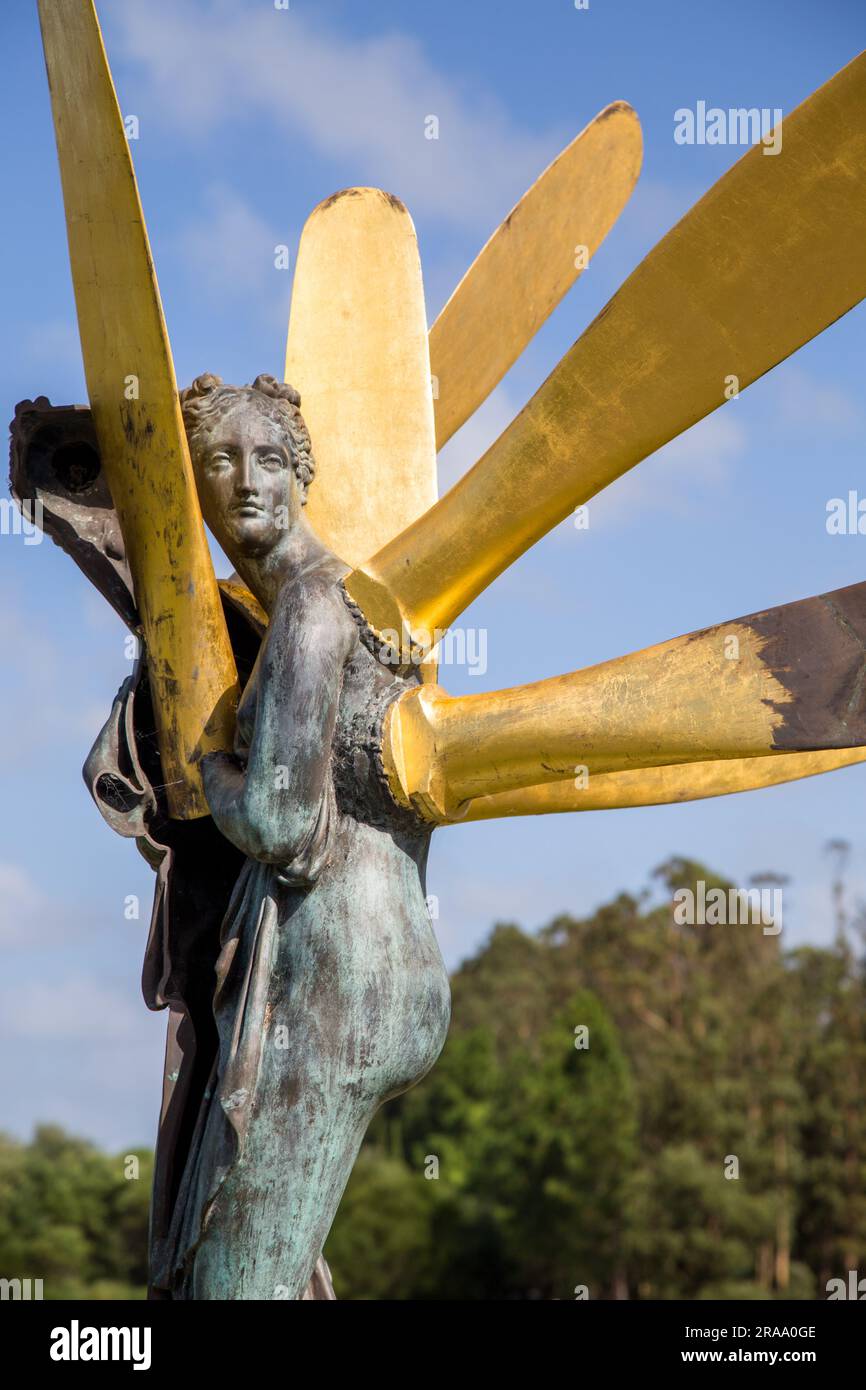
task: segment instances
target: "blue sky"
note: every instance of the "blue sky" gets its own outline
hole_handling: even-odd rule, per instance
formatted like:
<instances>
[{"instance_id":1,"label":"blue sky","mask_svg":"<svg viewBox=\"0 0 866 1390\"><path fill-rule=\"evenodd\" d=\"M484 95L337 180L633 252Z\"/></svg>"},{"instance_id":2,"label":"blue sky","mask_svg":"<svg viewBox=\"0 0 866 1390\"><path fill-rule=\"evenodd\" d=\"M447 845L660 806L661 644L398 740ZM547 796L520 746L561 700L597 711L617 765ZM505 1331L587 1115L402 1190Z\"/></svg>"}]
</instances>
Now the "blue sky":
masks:
<instances>
[{"instance_id":1,"label":"blue sky","mask_svg":"<svg viewBox=\"0 0 866 1390\"><path fill-rule=\"evenodd\" d=\"M638 261L742 151L674 143L674 110L696 104L793 108L865 46L866 12L859 0L697 6L684 0L592 0L587 12L564 0L407 3L292 0L287 12L264 0L105 0L98 6L123 112L139 116L140 138L132 145L180 382L208 369L236 382L281 369L292 274L274 269L273 246L295 247L306 215L327 194L351 184L382 186L404 198L418 227L430 321L485 240L549 160L611 99L630 100L643 122L646 159L638 189L591 266L487 404L452 441L440 460L443 488L469 466L505 426ZM152 874L131 845L112 836L86 795L79 768L127 670L122 626L61 551L0 536L0 621L4 650L0 881L2 1126L25 1135L37 1119L55 1120L114 1147L151 1141L158 1102L164 1016L146 1013L137 986L149 912ZM583 666L737 615L864 579L866 537L826 534L826 500L866 486L865 309L859 308L742 396L620 481L592 506L588 533L564 523L490 588L462 620L488 631L488 670L482 681L448 668L443 681L454 693L508 685ZM497 918L536 928L562 909L583 914L622 888L641 889L654 866L674 853L701 858L744 884L755 871L787 873L784 943L830 940L828 839L851 840L850 897L866 896L865 767L780 789L683 806L449 828L434 836L429 889L439 898L439 937L450 965L477 947ZM8 190L0 259L4 329L0 351L0 394L10 419L16 400L45 392L55 402L85 402L52 127L34 5L20 1L2 8L3 186ZM424 140L424 118L439 115L440 140ZM124 919L127 895L140 896L141 920Z\"/></svg>"}]
</instances>

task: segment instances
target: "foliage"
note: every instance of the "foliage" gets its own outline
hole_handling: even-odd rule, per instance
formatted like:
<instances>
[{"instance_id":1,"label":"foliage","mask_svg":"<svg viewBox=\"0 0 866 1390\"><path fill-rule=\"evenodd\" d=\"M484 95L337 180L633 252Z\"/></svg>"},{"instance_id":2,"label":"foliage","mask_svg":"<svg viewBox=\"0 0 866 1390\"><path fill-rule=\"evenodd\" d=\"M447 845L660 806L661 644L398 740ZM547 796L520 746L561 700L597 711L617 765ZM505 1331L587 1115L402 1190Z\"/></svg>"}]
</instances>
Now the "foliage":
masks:
<instances>
[{"instance_id":1,"label":"foliage","mask_svg":"<svg viewBox=\"0 0 866 1390\"><path fill-rule=\"evenodd\" d=\"M0 1275L7 1278L43 1279L45 1299L144 1298L149 1192L152 1176L152 1156L145 1150L112 1157L53 1126L41 1126L28 1146L0 1135Z\"/></svg>"},{"instance_id":2,"label":"foliage","mask_svg":"<svg viewBox=\"0 0 866 1390\"><path fill-rule=\"evenodd\" d=\"M584 920L561 916L533 937L510 923L497 925L482 948L455 972L452 1032L439 1063L424 1082L380 1111L365 1142L326 1249L340 1298L442 1300L594 1298L822 1298L828 1279L866 1268L866 975L841 925L832 948L782 951L777 937L754 925L680 926L670 910L672 892L702 879L708 888L731 886L699 864L672 858L656 872L664 902L622 894ZM124 1157L110 1157L54 1128L42 1127L29 1145L0 1139L0 1275L44 1278L46 1297L140 1297L144 1292L149 1155L142 1154L139 1180L124 1177Z\"/></svg>"}]
</instances>

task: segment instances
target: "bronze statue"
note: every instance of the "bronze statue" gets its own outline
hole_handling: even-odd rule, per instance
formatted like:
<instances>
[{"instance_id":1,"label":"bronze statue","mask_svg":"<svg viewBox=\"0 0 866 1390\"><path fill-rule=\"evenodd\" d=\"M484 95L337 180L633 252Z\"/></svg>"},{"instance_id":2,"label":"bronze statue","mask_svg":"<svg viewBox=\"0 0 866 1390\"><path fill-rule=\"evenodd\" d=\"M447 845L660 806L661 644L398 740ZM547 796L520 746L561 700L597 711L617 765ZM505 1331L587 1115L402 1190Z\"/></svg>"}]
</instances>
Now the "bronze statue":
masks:
<instances>
[{"instance_id":1,"label":"bronze statue","mask_svg":"<svg viewBox=\"0 0 866 1390\"><path fill-rule=\"evenodd\" d=\"M314 461L294 390L265 376L245 390L222 386L217 377L202 377L181 397L204 517L270 620L239 708L235 749L203 759L204 789L216 828L246 856L222 928L214 1009L219 1040L218 1059L193 1145L166 1251L163 1280L170 1288L178 1278L194 1298L299 1298L311 1276L368 1124L382 1101L411 1085L431 1067L443 1044L449 1019L449 982L427 913L423 877L431 827L394 805L377 757L384 711L416 679L384 668L365 644L365 624L346 598L340 582L346 568L318 541L306 523L303 509Z\"/></svg>"}]
</instances>

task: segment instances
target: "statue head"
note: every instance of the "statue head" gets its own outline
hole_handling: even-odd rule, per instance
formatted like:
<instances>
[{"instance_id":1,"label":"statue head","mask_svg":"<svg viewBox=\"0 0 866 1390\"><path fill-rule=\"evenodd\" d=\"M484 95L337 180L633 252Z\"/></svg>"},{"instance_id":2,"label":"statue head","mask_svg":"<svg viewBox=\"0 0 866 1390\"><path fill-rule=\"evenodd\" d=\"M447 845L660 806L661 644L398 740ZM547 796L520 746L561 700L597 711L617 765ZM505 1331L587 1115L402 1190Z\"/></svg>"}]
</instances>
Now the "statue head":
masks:
<instances>
[{"instance_id":1,"label":"statue head","mask_svg":"<svg viewBox=\"0 0 866 1390\"><path fill-rule=\"evenodd\" d=\"M200 376L179 396L203 515L214 536L231 559L261 557L271 551L286 532L296 527L315 468L309 435L299 409L300 395L294 388L268 375L259 375L250 386L225 385L218 376L207 374Z\"/></svg>"}]
</instances>

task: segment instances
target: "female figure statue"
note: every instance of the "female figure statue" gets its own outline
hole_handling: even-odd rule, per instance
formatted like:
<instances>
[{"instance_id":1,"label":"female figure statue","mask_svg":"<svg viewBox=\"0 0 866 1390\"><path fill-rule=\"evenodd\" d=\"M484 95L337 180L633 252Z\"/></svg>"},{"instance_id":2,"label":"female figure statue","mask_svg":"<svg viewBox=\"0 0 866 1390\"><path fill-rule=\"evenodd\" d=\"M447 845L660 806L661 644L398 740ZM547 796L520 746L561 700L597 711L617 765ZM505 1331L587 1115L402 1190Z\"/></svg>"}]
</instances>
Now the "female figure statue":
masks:
<instances>
[{"instance_id":1,"label":"female figure statue","mask_svg":"<svg viewBox=\"0 0 866 1390\"><path fill-rule=\"evenodd\" d=\"M427 911L424 878L430 828L394 803L377 760L382 721L388 707L418 675L382 664L362 620L340 586L346 567L318 541L304 518L304 503L315 469L295 390L265 375L241 389L203 375L180 397L204 518L270 620L239 707L235 750L203 759L203 783L215 827L244 857L222 924L213 988L217 1046L153 1276L164 1297L203 1299L301 1299L314 1271L366 1129L381 1102L407 1089L430 1069L443 1046L451 1010L448 980Z\"/></svg>"}]
</instances>

